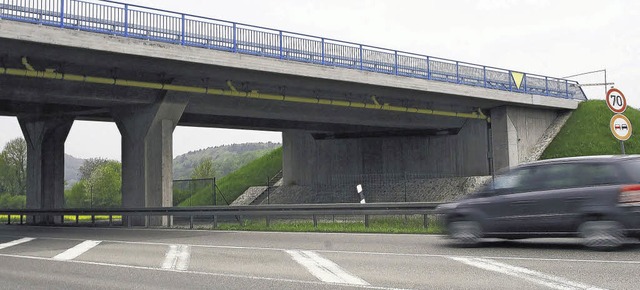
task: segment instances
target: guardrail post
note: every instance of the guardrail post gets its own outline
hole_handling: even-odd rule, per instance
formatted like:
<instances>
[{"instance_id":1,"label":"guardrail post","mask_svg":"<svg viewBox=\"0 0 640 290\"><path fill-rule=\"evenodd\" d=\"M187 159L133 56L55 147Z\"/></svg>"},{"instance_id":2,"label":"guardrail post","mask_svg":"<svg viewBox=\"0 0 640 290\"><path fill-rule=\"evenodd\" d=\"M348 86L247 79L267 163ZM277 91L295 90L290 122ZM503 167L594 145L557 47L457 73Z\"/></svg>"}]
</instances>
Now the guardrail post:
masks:
<instances>
[{"instance_id":1,"label":"guardrail post","mask_svg":"<svg viewBox=\"0 0 640 290\"><path fill-rule=\"evenodd\" d=\"M64 16L65 4L65 0L61 0L60 13L60 26L61 28L64 27Z\"/></svg>"},{"instance_id":2,"label":"guardrail post","mask_svg":"<svg viewBox=\"0 0 640 290\"><path fill-rule=\"evenodd\" d=\"M283 32L281 31L279 31L279 58L282 59L283 59Z\"/></svg>"},{"instance_id":3,"label":"guardrail post","mask_svg":"<svg viewBox=\"0 0 640 290\"><path fill-rule=\"evenodd\" d=\"M193 221L194 219L192 214L190 217L190 229L193 229Z\"/></svg>"},{"instance_id":4,"label":"guardrail post","mask_svg":"<svg viewBox=\"0 0 640 290\"><path fill-rule=\"evenodd\" d=\"M64 216L65 218L64 214L62 215L61 216L61 224L64 224Z\"/></svg>"},{"instance_id":5,"label":"guardrail post","mask_svg":"<svg viewBox=\"0 0 640 290\"><path fill-rule=\"evenodd\" d=\"M318 226L318 222L317 217L316 215L312 215L312 217L314 228L317 228Z\"/></svg>"},{"instance_id":6,"label":"guardrail post","mask_svg":"<svg viewBox=\"0 0 640 290\"><path fill-rule=\"evenodd\" d=\"M128 23L130 22L128 21L129 15L128 14L129 10L129 6L130 5L126 4L124 6L124 36L127 37L128 37L129 33L128 35L129 26Z\"/></svg>"},{"instance_id":7,"label":"guardrail post","mask_svg":"<svg viewBox=\"0 0 640 290\"><path fill-rule=\"evenodd\" d=\"M214 229L217 228L218 224L217 220L217 216L215 215L213 215L213 227Z\"/></svg>"},{"instance_id":8,"label":"guardrail post","mask_svg":"<svg viewBox=\"0 0 640 290\"><path fill-rule=\"evenodd\" d=\"M109 218L109 222L108 226L111 227L112 225L112 220L113 222L112 217L112 216L110 213Z\"/></svg>"},{"instance_id":9,"label":"guardrail post","mask_svg":"<svg viewBox=\"0 0 640 290\"><path fill-rule=\"evenodd\" d=\"M234 23L232 25L232 36L233 48L233 52L237 52L238 48L237 41L237 25L238 24Z\"/></svg>"},{"instance_id":10,"label":"guardrail post","mask_svg":"<svg viewBox=\"0 0 640 290\"><path fill-rule=\"evenodd\" d=\"M76 221L76 225L79 224L79 216L77 213L75 216Z\"/></svg>"},{"instance_id":11,"label":"guardrail post","mask_svg":"<svg viewBox=\"0 0 640 290\"><path fill-rule=\"evenodd\" d=\"M369 225L369 215L365 215L364 218L364 223L365 227L367 227L368 229Z\"/></svg>"},{"instance_id":12,"label":"guardrail post","mask_svg":"<svg viewBox=\"0 0 640 290\"><path fill-rule=\"evenodd\" d=\"M23 216L21 213L20 218L20 225L23 225Z\"/></svg>"},{"instance_id":13,"label":"guardrail post","mask_svg":"<svg viewBox=\"0 0 640 290\"><path fill-rule=\"evenodd\" d=\"M95 226L95 216L93 213L91 216L92 224L92 226Z\"/></svg>"},{"instance_id":14,"label":"guardrail post","mask_svg":"<svg viewBox=\"0 0 640 290\"><path fill-rule=\"evenodd\" d=\"M266 216L266 227L270 227L270 217L268 216Z\"/></svg>"},{"instance_id":15,"label":"guardrail post","mask_svg":"<svg viewBox=\"0 0 640 290\"><path fill-rule=\"evenodd\" d=\"M7 217L7 225L10 225L11 223L11 214L8 214Z\"/></svg>"},{"instance_id":16,"label":"guardrail post","mask_svg":"<svg viewBox=\"0 0 640 290\"><path fill-rule=\"evenodd\" d=\"M325 63L325 39L323 38L321 38L321 64L324 65Z\"/></svg>"},{"instance_id":17,"label":"guardrail post","mask_svg":"<svg viewBox=\"0 0 640 290\"><path fill-rule=\"evenodd\" d=\"M428 216L429 215L425 214L423 216L423 226L426 230L428 227Z\"/></svg>"},{"instance_id":18,"label":"guardrail post","mask_svg":"<svg viewBox=\"0 0 640 290\"><path fill-rule=\"evenodd\" d=\"M131 216L127 216L126 218L127 222L127 227L130 228L132 227L131 222Z\"/></svg>"},{"instance_id":19,"label":"guardrail post","mask_svg":"<svg viewBox=\"0 0 640 290\"><path fill-rule=\"evenodd\" d=\"M185 14L182 14L181 21L181 45L185 45L186 26L186 21Z\"/></svg>"}]
</instances>

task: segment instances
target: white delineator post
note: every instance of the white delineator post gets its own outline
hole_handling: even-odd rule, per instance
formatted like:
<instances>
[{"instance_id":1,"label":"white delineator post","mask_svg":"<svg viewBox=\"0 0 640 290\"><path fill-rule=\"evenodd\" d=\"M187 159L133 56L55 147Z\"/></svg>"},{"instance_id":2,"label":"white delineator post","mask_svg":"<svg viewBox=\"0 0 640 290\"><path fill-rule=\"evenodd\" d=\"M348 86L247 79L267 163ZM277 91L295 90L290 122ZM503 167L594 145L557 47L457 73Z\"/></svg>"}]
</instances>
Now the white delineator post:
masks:
<instances>
[{"instance_id":1,"label":"white delineator post","mask_svg":"<svg viewBox=\"0 0 640 290\"><path fill-rule=\"evenodd\" d=\"M364 194L363 193L362 185L360 184L359 183L356 187L358 193L360 197L360 202L361 204L365 204L366 203Z\"/></svg>"}]
</instances>

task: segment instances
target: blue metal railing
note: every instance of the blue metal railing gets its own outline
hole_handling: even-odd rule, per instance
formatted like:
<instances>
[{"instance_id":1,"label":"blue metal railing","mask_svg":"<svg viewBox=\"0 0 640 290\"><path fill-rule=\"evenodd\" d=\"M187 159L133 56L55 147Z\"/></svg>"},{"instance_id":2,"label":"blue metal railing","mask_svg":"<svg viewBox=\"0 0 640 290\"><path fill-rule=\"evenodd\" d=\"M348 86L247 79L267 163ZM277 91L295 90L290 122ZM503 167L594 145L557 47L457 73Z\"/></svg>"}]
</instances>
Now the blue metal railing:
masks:
<instances>
[{"instance_id":1,"label":"blue metal railing","mask_svg":"<svg viewBox=\"0 0 640 290\"><path fill-rule=\"evenodd\" d=\"M571 99L587 100L585 94L576 81L519 72L493 67L411 53L354 43L226 21L123 3L108 1L97 3L74 0L0 0L0 18L4 19L140 39L240 53L338 67L480 87L499 90ZM520 85L516 83L514 73L523 75Z\"/></svg>"}]
</instances>

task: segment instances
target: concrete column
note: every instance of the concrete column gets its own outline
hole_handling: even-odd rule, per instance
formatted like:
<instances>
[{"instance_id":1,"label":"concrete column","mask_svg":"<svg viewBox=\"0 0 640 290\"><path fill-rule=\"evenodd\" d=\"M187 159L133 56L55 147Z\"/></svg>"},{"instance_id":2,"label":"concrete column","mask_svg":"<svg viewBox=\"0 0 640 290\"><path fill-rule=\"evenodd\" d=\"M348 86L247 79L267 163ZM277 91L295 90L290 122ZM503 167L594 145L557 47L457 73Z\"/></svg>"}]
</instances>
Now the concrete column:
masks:
<instances>
[{"instance_id":1,"label":"concrete column","mask_svg":"<svg viewBox=\"0 0 640 290\"><path fill-rule=\"evenodd\" d=\"M18 120L27 144L27 187L26 206L30 209L60 209L64 208L64 144L74 120L70 119L47 117L38 117L34 118L19 116ZM41 216L36 218L36 223L48 223L61 222L60 217Z\"/></svg>"},{"instance_id":2,"label":"concrete column","mask_svg":"<svg viewBox=\"0 0 640 290\"><path fill-rule=\"evenodd\" d=\"M122 195L123 207L129 208L156 207L172 207L173 196L172 191L172 134L188 102L186 98L166 94L155 103L149 106L116 108L111 111L122 137ZM167 225L169 222L167 218L150 219L151 225ZM145 225L144 219L132 219L132 225Z\"/></svg>"}]
</instances>

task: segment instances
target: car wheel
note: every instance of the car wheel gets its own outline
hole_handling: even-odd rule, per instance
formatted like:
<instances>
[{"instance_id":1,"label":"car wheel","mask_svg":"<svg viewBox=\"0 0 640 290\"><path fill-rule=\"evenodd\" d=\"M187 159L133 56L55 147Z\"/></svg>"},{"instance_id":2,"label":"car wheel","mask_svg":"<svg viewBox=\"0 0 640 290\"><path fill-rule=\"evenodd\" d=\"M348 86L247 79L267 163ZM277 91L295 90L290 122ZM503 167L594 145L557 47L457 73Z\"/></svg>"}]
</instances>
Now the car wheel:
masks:
<instances>
[{"instance_id":1,"label":"car wheel","mask_svg":"<svg viewBox=\"0 0 640 290\"><path fill-rule=\"evenodd\" d=\"M613 250L619 248L624 242L624 233L622 225L615 221L587 221L580 226L578 230L580 236L583 240L583 244L590 249L599 250Z\"/></svg>"},{"instance_id":2,"label":"car wheel","mask_svg":"<svg viewBox=\"0 0 640 290\"><path fill-rule=\"evenodd\" d=\"M482 237L482 227L478 222L474 221L463 221L454 221L449 223L448 227L449 237L452 238L455 245L468 247L475 246L479 244Z\"/></svg>"}]
</instances>

